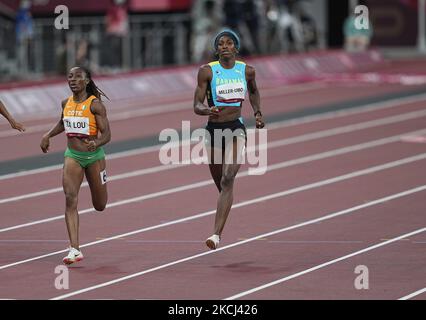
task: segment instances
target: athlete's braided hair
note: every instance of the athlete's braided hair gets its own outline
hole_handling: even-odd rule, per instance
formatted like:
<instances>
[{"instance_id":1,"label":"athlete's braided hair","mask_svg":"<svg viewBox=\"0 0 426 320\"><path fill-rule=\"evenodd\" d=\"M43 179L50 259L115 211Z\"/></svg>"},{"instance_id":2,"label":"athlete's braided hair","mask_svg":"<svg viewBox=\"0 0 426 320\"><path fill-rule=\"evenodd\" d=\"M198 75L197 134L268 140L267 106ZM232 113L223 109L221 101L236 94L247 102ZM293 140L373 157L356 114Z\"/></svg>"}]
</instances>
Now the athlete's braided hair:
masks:
<instances>
[{"instance_id":1,"label":"athlete's braided hair","mask_svg":"<svg viewBox=\"0 0 426 320\"><path fill-rule=\"evenodd\" d=\"M94 82L92 78L90 70L88 68L80 66L77 67L82 70L86 73L86 75L89 80L89 82L86 87L86 91L89 96L93 95L99 99L101 102L101 96L103 96L110 100L108 96L99 88L97 86Z\"/></svg>"}]
</instances>

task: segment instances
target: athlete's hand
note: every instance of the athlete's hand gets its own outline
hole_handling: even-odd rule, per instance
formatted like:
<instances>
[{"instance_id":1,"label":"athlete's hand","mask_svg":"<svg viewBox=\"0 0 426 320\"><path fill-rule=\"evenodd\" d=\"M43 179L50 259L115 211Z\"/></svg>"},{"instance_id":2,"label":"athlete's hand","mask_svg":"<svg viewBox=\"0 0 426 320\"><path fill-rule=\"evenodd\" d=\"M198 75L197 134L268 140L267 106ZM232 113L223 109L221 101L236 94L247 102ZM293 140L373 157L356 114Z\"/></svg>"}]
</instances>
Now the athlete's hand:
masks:
<instances>
[{"instance_id":1,"label":"athlete's hand","mask_svg":"<svg viewBox=\"0 0 426 320\"><path fill-rule=\"evenodd\" d=\"M49 147L50 143L49 137L45 136L44 135L41 141L40 146L43 152L43 153L47 153L49 151Z\"/></svg>"},{"instance_id":2,"label":"athlete's hand","mask_svg":"<svg viewBox=\"0 0 426 320\"><path fill-rule=\"evenodd\" d=\"M211 116L218 117L219 115L219 108L217 107L212 107L211 109L210 107L210 111L209 116Z\"/></svg>"},{"instance_id":3,"label":"athlete's hand","mask_svg":"<svg viewBox=\"0 0 426 320\"><path fill-rule=\"evenodd\" d=\"M9 121L12 128L21 131L19 132L24 132L25 130L24 126L20 123L17 122L13 119L12 119Z\"/></svg>"},{"instance_id":4,"label":"athlete's hand","mask_svg":"<svg viewBox=\"0 0 426 320\"><path fill-rule=\"evenodd\" d=\"M264 123L262 115L258 113L255 118L256 118L256 128L260 129L264 127L265 125L265 123Z\"/></svg>"},{"instance_id":5,"label":"athlete's hand","mask_svg":"<svg viewBox=\"0 0 426 320\"><path fill-rule=\"evenodd\" d=\"M83 138L83 142L86 144L88 151L92 152L96 150L97 146L95 141L94 140L84 139Z\"/></svg>"}]
</instances>

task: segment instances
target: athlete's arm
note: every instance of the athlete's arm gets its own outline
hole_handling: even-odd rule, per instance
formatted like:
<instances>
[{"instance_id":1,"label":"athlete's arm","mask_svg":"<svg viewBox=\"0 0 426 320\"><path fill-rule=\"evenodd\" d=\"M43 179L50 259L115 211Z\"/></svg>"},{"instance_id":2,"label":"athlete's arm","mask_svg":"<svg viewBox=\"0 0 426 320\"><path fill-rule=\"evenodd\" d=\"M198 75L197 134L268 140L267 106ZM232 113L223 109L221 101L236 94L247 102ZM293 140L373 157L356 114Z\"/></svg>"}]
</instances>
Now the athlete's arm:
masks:
<instances>
[{"instance_id":1,"label":"athlete's arm","mask_svg":"<svg viewBox=\"0 0 426 320\"><path fill-rule=\"evenodd\" d=\"M50 143L50 138L51 138L65 131L65 130L63 122L63 110L67 101L67 99L62 101L62 106L61 115L60 119L53 128L43 135L40 145L41 148L44 153L47 153L49 149Z\"/></svg>"},{"instance_id":2,"label":"athlete's arm","mask_svg":"<svg viewBox=\"0 0 426 320\"><path fill-rule=\"evenodd\" d=\"M108 119L106 109L104 105L101 101L96 99L92 101L91 110L95 117L97 126L100 133L100 136L94 140L88 141L90 140L85 140L89 151L95 151L99 147L104 145L111 140L111 133Z\"/></svg>"},{"instance_id":3,"label":"athlete's arm","mask_svg":"<svg viewBox=\"0 0 426 320\"><path fill-rule=\"evenodd\" d=\"M6 118L10 124L12 128L18 130L22 132L26 130L25 129L24 126L20 123L16 122L14 118L10 115L6 108L4 104L0 101L0 114Z\"/></svg>"},{"instance_id":4,"label":"athlete's arm","mask_svg":"<svg viewBox=\"0 0 426 320\"><path fill-rule=\"evenodd\" d=\"M263 128L265 124L264 123L262 114L260 108L260 97L259 90L258 90L255 78L255 71L254 67L247 65L246 68L246 77L249 96L249 98L256 120L256 128Z\"/></svg>"},{"instance_id":5,"label":"athlete's arm","mask_svg":"<svg viewBox=\"0 0 426 320\"><path fill-rule=\"evenodd\" d=\"M207 115L209 116L214 115L218 115L219 111L216 107L211 108L205 105L204 102L208 85L212 78L212 72L210 66L204 65L199 68L197 79L197 85L194 96L194 112L199 115Z\"/></svg>"}]
</instances>

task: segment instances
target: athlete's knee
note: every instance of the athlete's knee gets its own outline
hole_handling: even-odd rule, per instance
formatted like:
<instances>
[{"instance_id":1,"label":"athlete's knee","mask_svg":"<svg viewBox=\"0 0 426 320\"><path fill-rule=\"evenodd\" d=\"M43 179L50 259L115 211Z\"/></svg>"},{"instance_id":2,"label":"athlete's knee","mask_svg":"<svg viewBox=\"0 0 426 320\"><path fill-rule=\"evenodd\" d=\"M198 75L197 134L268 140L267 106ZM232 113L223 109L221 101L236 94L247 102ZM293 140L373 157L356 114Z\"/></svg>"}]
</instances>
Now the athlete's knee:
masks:
<instances>
[{"instance_id":1,"label":"athlete's knee","mask_svg":"<svg viewBox=\"0 0 426 320\"><path fill-rule=\"evenodd\" d=\"M106 200L104 201L93 201L93 205L96 211L104 211L106 207L107 202Z\"/></svg>"},{"instance_id":2,"label":"athlete's knee","mask_svg":"<svg viewBox=\"0 0 426 320\"><path fill-rule=\"evenodd\" d=\"M93 205L96 211L104 211L106 207L106 203L93 203Z\"/></svg>"},{"instance_id":3,"label":"athlete's knee","mask_svg":"<svg viewBox=\"0 0 426 320\"><path fill-rule=\"evenodd\" d=\"M232 187L235 177L236 176L232 173L224 173L222 176L220 185L222 189L226 189Z\"/></svg>"},{"instance_id":4,"label":"athlete's knee","mask_svg":"<svg viewBox=\"0 0 426 320\"><path fill-rule=\"evenodd\" d=\"M95 210L100 212L105 210L106 206L107 205L96 205L94 206Z\"/></svg>"},{"instance_id":5,"label":"athlete's knee","mask_svg":"<svg viewBox=\"0 0 426 320\"><path fill-rule=\"evenodd\" d=\"M76 207L78 202L78 194L74 192L65 192L65 195L66 205L68 208L72 207Z\"/></svg>"}]
</instances>

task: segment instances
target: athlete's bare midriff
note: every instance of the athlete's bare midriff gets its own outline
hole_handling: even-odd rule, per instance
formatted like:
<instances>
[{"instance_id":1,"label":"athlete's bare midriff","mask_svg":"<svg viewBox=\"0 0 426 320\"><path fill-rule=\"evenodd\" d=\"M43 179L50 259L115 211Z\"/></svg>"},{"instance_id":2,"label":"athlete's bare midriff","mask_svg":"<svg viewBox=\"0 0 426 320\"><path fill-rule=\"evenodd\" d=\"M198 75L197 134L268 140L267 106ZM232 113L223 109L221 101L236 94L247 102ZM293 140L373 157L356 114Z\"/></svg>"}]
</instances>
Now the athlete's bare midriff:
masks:
<instances>
[{"instance_id":1,"label":"athlete's bare midriff","mask_svg":"<svg viewBox=\"0 0 426 320\"><path fill-rule=\"evenodd\" d=\"M219 117L209 116L209 117L208 121L217 123L234 121L241 117L241 107L231 106L220 106L218 107L219 111Z\"/></svg>"},{"instance_id":2,"label":"athlete's bare midriff","mask_svg":"<svg viewBox=\"0 0 426 320\"><path fill-rule=\"evenodd\" d=\"M88 152L87 148L88 149L86 144L84 143L83 139L94 140L98 137L96 136L92 135L94 136L88 136L84 138L74 137L67 137L68 143L67 142L68 148L81 152Z\"/></svg>"}]
</instances>

